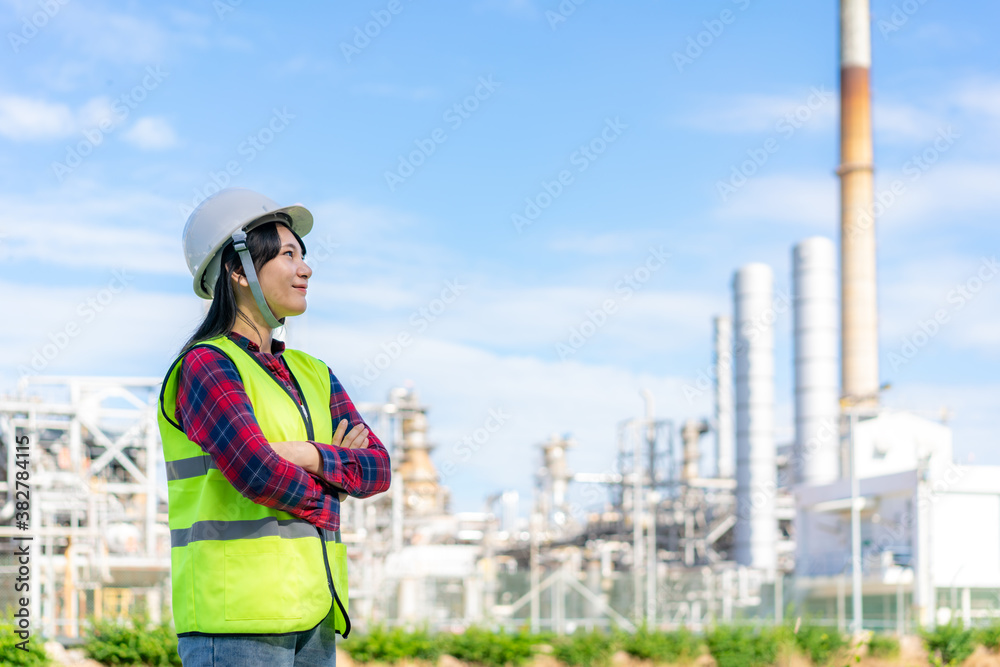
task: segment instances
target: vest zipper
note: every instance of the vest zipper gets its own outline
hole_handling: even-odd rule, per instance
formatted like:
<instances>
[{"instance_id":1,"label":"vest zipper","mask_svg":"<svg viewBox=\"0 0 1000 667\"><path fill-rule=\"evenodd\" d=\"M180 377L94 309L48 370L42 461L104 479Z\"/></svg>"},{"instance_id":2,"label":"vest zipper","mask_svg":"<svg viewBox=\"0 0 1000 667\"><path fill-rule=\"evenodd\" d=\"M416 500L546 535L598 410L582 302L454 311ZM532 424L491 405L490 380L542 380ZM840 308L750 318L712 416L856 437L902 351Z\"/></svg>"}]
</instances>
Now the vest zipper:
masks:
<instances>
[{"instance_id":1,"label":"vest zipper","mask_svg":"<svg viewBox=\"0 0 1000 667\"><path fill-rule=\"evenodd\" d=\"M298 408L307 432L307 440L314 440L314 430L308 405L300 399L296 399L285 385L261 362L252 354L244 350L251 359L258 364L289 397L295 403ZM333 599L331 606L331 611L334 605L338 605L345 620L345 629L342 637L346 638L351 630L351 623L348 615L336 593L328 557L324 529L316 527L321 541L320 545L323 555L329 588ZM304 396L300 384L291 369L290 364L286 361L290 377L300 397Z\"/></svg>"},{"instance_id":2,"label":"vest zipper","mask_svg":"<svg viewBox=\"0 0 1000 667\"><path fill-rule=\"evenodd\" d=\"M297 379L292 372L289 364L288 369L290 377L300 398L298 402L299 409L302 414L308 437L307 440L314 440L314 430L310 412L308 406L304 401L304 394L300 385Z\"/></svg>"},{"instance_id":3,"label":"vest zipper","mask_svg":"<svg viewBox=\"0 0 1000 667\"><path fill-rule=\"evenodd\" d=\"M333 605L337 605L345 620L345 628L342 637L346 639L351 629L351 624L349 616L338 597L333 583L332 572L330 568L327 552L325 530L317 526L320 536L325 565L328 578L328 583L333 600L331 610L333 609Z\"/></svg>"},{"instance_id":4,"label":"vest zipper","mask_svg":"<svg viewBox=\"0 0 1000 667\"><path fill-rule=\"evenodd\" d=\"M301 398L303 395L301 387L291 370L290 364L285 363L288 367L289 374L300 398L297 399L292 393L274 374L270 369L266 367L263 363L247 350L242 350L256 363L257 363L286 394L296 405L303 420L307 433L307 440L315 440L313 425L309 411L308 405L303 402ZM238 345L239 349L244 349Z\"/></svg>"}]
</instances>

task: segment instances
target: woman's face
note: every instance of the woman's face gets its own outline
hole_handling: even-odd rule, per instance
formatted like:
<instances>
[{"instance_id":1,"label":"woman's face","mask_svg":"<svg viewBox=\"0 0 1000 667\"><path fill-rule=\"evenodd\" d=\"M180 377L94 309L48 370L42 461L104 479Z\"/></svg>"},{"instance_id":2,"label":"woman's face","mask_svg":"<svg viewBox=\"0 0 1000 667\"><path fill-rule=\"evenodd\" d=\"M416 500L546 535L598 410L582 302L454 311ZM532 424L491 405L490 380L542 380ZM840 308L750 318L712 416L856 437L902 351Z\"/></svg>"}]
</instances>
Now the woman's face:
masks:
<instances>
[{"instance_id":1,"label":"woman's face","mask_svg":"<svg viewBox=\"0 0 1000 667\"><path fill-rule=\"evenodd\" d=\"M276 318L299 315L306 310L306 289L312 270L305 262L298 242L290 230L283 224L276 225L281 245L278 255L263 265L258 272L258 280L265 298Z\"/></svg>"}]
</instances>

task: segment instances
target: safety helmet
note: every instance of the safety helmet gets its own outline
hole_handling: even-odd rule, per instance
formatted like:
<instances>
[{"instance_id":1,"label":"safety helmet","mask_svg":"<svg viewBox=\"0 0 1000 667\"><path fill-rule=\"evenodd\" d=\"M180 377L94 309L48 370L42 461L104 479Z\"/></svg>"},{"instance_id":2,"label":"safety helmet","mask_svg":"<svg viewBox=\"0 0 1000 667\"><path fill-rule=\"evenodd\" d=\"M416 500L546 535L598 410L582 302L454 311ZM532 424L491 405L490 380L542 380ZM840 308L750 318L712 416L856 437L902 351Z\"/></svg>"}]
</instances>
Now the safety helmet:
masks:
<instances>
[{"instance_id":1,"label":"safety helmet","mask_svg":"<svg viewBox=\"0 0 1000 667\"><path fill-rule=\"evenodd\" d=\"M222 248L232 239L240 258L253 294L261 313L274 329L282 324L274 317L262 294L246 243L246 233L262 224L279 220L288 226L300 237L304 237L313 227L313 216L306 208L298 204L282 207L266 196L244 188L225 188L205 199L190 215L184 228L182 240L186 262L193 276L193 285L196 295L211 300L220 271Z\"/></svg>"},{"instance_id":2,"label":"safety helmet","mask_svg":"<svg viewBox=\"0 0 1000 667\"><path fill-rule=\"evenodd\" d=\"M248 232L259 225L277 220L285 223L301 237L306 236L313 226L313 216L307 209L299 204L282 207L270 198L248 189L238 188L226 188L205 199L190 215L184 228L182 240L186 262L193 276L193 287L196 294L205 299L211 299L220 269L222 249L237 231Z\"/></svg>"}]
</instances>

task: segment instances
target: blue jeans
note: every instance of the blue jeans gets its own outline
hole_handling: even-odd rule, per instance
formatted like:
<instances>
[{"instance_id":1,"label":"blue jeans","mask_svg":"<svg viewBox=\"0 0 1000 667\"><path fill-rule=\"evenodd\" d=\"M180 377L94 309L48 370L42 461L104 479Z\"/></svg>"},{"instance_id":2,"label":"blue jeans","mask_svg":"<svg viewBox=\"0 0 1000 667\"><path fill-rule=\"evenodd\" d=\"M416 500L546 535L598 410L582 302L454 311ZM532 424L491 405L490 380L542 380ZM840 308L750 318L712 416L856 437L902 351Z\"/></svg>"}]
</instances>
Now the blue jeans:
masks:
<instances>
[{"instance_id":1,"label":"blue jeans","mask_svg":"<svg viewBox=\"0 0 1000 667\"><path fill-rule=\"evenodd\" d=\"M246 636L224 635L178 637L178 650L184 667L317 667L336 667L335 631L325 622L311 630L279 636Z\"/></svg>"}]
</instances>

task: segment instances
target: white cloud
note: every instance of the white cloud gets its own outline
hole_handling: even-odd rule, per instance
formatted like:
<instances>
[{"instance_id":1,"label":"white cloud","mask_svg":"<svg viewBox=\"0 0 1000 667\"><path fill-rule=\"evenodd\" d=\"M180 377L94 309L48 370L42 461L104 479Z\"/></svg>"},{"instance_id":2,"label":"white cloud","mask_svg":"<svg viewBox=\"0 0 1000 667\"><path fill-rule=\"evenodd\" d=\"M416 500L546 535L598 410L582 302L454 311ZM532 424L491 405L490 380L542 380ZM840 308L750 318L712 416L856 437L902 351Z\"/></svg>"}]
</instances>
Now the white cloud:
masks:
<instances>
[{"instance_id":1,"label":"white cloud","mask_svg":"<svg viewBox=\"0 0 1000 667\"><path fill-rule=\"evenodd\" d=\"M16 95L0 96L0 135L17 142L61 140L85 132L95 132L104 123L106 128L114 129L122 118L113 111L112 102L107 96L98 96L88 99L75 111L63 103Z\"/></svg>"},{"instance_id":2,"label":"white cloud","mask_svg":"<svg viewBox=\"0 0 1000 667\"><path fill-rule=\"evenodd\" d=\"M947 221L950 225L975 226L982 223L1000 208L1000 165L963 162L949 162L947 154L939 154L938 162L922 170L916 162L910 162L908 172L904 167L876 178L876 192L887 198L892 182L898 180L905 186L902 194L895 196L879 220L879 224L911 228L917 225ZM975 137L963 137L956 141L976 141Z\"/></svg>"},{"instance_id":3,"label":"white cloud","mask_svg":"<svg viewBox=\"0 0 1000 667\"><path fill-rule=\"evenodd\" d=\"M161 150L173 147L177 144L176 134L168 121L160 117L144 117L137 120L129 130L123 135L123 139L129 143L143 150Z\"/></svg>"},{"instance_id":4,"label":"white cloud","mask_svg":"<svg viewBox=\"0 0 1000 667\"><path fill-rule=\"evenodd\" d=\"M877 143L909 143L925 141L929 137L933 137L937 129L945 123L943 115L912 104L889 101L877 101L873 104L872 117L874 138Z\"/></svg>"},{"instance_id":5,"label":"white cloud","mask_svg":"<svg viewBox=\"0 0 1000 667\"><path fill-rule=\"evenodd\" d=\"M929 331L933 334L920 351L920 356L906 357L906 366L912 367L937 361L932 356L923 354L924 348L934 349L971 350L985 358L994 357L1000 352L1000 271L987 248L984 254L959 255L940 252L906 253L904 260L898 260L880 273L879 333L884 348L900 354L905 341L912 340L915 334L921 337ZM935 316L941 312L945 316L935 324Z\"/></svg>"},{"instance_id":6,"label":"white cloud","mask_svg":"<svg viewBox=\"0 0 1000 667\"><path fill-rule=\"evenodd\" d=\"M169 37L157 22L129 14L116 13L73 3L66 7L59 25L68 39L72 47L84 55L106 62L149 65L161 61Z\"/></svg>"},{"instance_id":7,"label":"white cloud","mask_svg":"<svg viewBox=\"0 0 1000 667\"><path fill-rule=\"evenodd\" d=\"M729 196L728 202L715 208L712 216L723 221L741 223L755 222L792 224L812 230L825 231L836 229L839 212L838 182L834 175L775 175L771 176L750 176L744 186Z\"/></svg>"},{"instance_id":8,"label":"white cloud","mask_svg":"<svg viewBox=\"0 0 1000 667\"><path fill-rule=\"evenodd\" d=\"M65 104L48 102L44 100L14 95L0 96L0 135L17 142L57 139L69 136L76 130L77 124L72 112Z\"/></svg>"},{"instance_id":9,"label":"white cloud","mask_svg":"<svg viewBox=\"0 0 1000 667\"><path fill-rule=\"evenodd\" d=\"M988 79L976 79L964 82L960 84L954 98L958 105L967 109L1000 120L1000 81Z\"/></svg>"},{"instance_id":10,"label":"white cloud","mask_svg":"<svg viewBox=\"0 0 1000 667\"><path fill-rule=\"evenodd\" d=\"M94 184L79 182L79 191L50 191L26 195L0 194L0 227L7 236L5 250L7 260L35 260L46 266L99 268L103 269L122 268L138 271L179 275L187 274L180 247L181 225L174 222L175 211L169 202L147 193L122 191L100 191Z\"/></svg>"},{"instance_id":11,"label":"white cloud","mask_svg":"<svg viewBox=\"0 0 1000 667\"><path fill-rule=\"evenodd\" d=\"M118 115L114 112L111 99L106 96L100 96L89 99L77 112L77 120L79 128L96 128L100 126L102 122L116 125L119 121Z\"/></svg>"},{"instance_id":12,"label":"white cloud","mask_svg":"<svg viewBox=\"0 0 1000 667\"><path fill-rule=\"evenodd\" d=\"M111 272L89 284L46 286L41 284L0 282L5 309L19 316L20 326L0 328L0 343L5 351L0 367L0 393L10 390L20 373L61 375L66 374L93 375L161 376L172 356L197 324L202 314L200 300L193 295L184 296L142 291L137 287L136 274L126 271Z\"/></svg>"}]
</instances>

